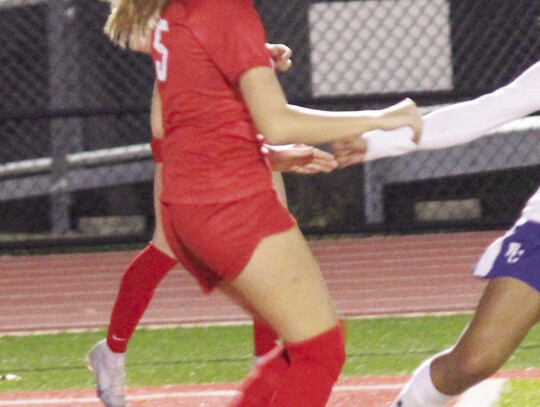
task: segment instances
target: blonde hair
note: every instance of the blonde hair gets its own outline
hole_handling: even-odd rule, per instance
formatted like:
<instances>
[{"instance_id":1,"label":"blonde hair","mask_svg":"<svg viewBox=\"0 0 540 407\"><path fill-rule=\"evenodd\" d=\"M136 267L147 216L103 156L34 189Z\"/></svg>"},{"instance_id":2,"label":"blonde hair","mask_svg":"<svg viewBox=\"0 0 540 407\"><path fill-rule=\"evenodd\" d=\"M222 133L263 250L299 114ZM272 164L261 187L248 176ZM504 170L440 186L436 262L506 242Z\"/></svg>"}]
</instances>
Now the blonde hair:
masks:
<instances>
[{"instance_id":1,"label":"blonde hair","mask_svg":"<svg viewBox=\"0 0 540 407\"><path fill-rule=\"evenodd\" d=\"M139 40L147 37L151 30L153 30L162 9L170 0L105 0L111 4L111 12L106 22L104 30L111 40L125 48L130 39Z\"/></svg>"}]
</instances>

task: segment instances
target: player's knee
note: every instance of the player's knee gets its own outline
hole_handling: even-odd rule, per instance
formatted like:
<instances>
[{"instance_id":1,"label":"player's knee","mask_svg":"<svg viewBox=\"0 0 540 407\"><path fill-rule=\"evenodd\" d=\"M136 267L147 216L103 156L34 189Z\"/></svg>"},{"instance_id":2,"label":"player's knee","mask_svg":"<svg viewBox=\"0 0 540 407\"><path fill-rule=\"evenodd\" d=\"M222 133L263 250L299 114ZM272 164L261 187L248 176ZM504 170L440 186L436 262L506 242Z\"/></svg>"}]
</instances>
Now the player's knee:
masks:
<instances>
[{"instance_id":1,"label":"player's knee","mask_svg":"<svg viewBox=\"0 0 540 407\"><path fill-rule=\"evenodd\" d=\"M286 375L283 379L283 385L276 391L272 400L271 406L288 407L321 407L326 405L332 389L338 378L345 360L345 349L342 330L340 325L317 336L298 343L287 344L286 348L289 365Z\"/></svg>"},{"instance_id":2,"label":"player's knee","mask_svg":"<svg viewBox=\"0 0 540 407\"><path fill-rule=\"evenodd\" d=\"M339 376L345 361L345 345L342 326L340 325L314 338L305 342L300 346L287 347L291 361L291 365L301 366L307 370L314 372L319 372L324 381L335 382Z\"/></svg>"},{"instance_id":3,"label":"player's knee","mask_svg":"<svg viewBox=\"0 0 540 407\"><path fill-rule=\"evenodd\" d=\"M499 370L503 363L498 358L488 357L478 357L476 358L472 358L465 363L462 368L464 375L469 378L469 381L476 383L489 377Z\"/></svg>"},{"instance_id":4,"label":"player's knee","mask_svg":"<svg viewBox=\"0 0 540 407\"><path fill-rule=\"evenodd\" d=\"M503 358L499 355L487 351L459 358L454 365L454 373L456 377L458 377L469 386L471 386L491 376L500 369L504 362Z\"/></svg>"},{"instance_id":5,"label":"player's knee","mask_svg":"<svg viewBox=\"0 0 540 407\"><path fill-rule=\"evenodd\" d=\"M323 364L325 364L327 373L329 374L331 378L334 382L337 380L345 362L346 357L345 348L345 343L341 327L340 326L341 336L332 341L327 353L322 361Z\"/></svg>"}]
</instances>

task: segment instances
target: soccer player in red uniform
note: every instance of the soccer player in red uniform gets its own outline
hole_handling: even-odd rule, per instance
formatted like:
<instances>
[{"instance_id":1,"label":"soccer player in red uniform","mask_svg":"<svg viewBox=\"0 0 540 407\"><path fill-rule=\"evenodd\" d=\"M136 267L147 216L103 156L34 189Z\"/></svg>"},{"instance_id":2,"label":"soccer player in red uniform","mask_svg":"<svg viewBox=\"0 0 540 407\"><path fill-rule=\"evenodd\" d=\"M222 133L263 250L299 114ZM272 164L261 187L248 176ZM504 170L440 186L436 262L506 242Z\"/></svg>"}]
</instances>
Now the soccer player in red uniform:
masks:
<instances>
[{"instance_id":1,"label":"soccer player in red uniform","mask_svg":"<svg viewBox=\"0 0 540 407\"><path fill-rule=\"evenodd\" d=\"M270 144L306 143L317 144L354 136L379 128L386 130L411 125L418 140L423 122L416 105L409 100L383 110L354 112L324 112L289 105L277 80L267 48L264 30L251 0L194 0L150 1L118 0L114 6L106 29L113 40L125 44L131 35L144 35L149 29L154 28L152 54L155 62L158 88L162 104L164 130L161 205L163 225L167 240L176 257L206 291L218 288L233 298L256 318L266 322L279 333L285 344L276 348L257 363L244 383L234 406L321 407L325 405L345 359L343 332L320 271L294 219L278 199L272 185L271 169L262 154L258 133L264 134Z\"/></svg>"},{"instance_id":2,"label":"soccer player in red uniform","mask_svg":"<svg viewBox=\"0 0 540 407\"><path fill-rule=\"evenodd\" d=\"M163 130L161 104L158 92L155 87L151 107L152 151L156 164L154 186L155 227L152 240L148 246L141 251L129 265L124 274L113 310L106 339L98 342L89 355L89 363L94 371L101 388L105 387L107 391L99 391L106 406L125 406L124 388L125 384L125 353L132 335L142 316L149 305L156 287L169 271L178 263L166 240L162 224L159 197L161 193L162 148ZM313 147L302 145L272 146L264 144L262 150L271 165L274 187L281 203L287 208L286 192L281 172L294 172L306 174L332 171L337 165L333 155ZM278 345L279 335L262 320L253 319L253 340L255 361ZM266 44L278 70L285 71L290 67L292 51L282 44ZM136 51L150 53L150 44L148 40L144 43L130 43L130 49ZM108 378L103 384L103 376ZM260 140L265 141L261 135Z\"/></svg>"}]
</instances>

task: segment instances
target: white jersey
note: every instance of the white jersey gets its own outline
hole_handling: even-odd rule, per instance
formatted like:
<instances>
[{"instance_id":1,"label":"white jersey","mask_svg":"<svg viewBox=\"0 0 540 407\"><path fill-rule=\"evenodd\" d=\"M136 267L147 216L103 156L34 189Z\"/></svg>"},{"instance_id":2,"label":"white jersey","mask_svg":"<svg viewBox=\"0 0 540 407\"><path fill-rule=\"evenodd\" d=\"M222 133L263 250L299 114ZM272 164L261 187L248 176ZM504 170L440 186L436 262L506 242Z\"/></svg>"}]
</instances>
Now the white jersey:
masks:
<instances>
[{"instance_id":1,"label":"white jersey","mask_svg":"<svg viewBox=\"0 0 540 407\"><path fill-rule=\"evenodd\" d=\"M528 221L532 221L540 223L540 187L532 196L527 202L522 212L521 219Z\"/></svg>"}]
</instances>

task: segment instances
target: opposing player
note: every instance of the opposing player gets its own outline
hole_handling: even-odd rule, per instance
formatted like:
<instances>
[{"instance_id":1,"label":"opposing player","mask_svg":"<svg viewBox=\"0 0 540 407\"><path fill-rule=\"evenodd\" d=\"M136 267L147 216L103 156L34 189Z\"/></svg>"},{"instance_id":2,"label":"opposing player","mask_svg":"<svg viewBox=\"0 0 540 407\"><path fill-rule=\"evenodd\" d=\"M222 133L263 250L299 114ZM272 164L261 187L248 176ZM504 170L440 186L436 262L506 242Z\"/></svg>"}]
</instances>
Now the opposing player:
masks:
<instances>
[{"instance_id":1,"label":"opposing player","mask_svg":"<svg viewBox=\"0 0 540 407\"><path fill-rule=\"evenodd\" d=\"M455 397L498 371L520 344L530 330L540 319L540 190L539 188L526 204L520 217L510 231L489 246L474 269L474 275L488 279L488 284L480 300L473 318L454 347L423 362L395 401L392 407L446 407ZM470 132L463 131L464 137L452 137L449 143L469 141L477 136L479 131L488 131L506 122L540 110L540 62L532 66L513 82L491 94L471 102L456 105L453 109L456 120L454 126L459 130L470 124ZM423 140L428 148L437 148L444 145L445 132L438 137L429 137ZM431 114L439 116L438 122L448 123L442 129L452 129L451 122L444 120L444 110Z\"/></svg>"},{"instance_id":2,"label":"opposing player","mask_svg":"<svg viewBox=\"0 0 540 407\"><path fill-rule=\"evenodd\" d=\"M448 405L456 396L495 373L517 348L529 331L540 320L540 188L528 201L519 219L508 233L490 245L475 268L474 275L490 280L479 303L472 321L453 348L431 358L422 363L391 407L442 407ZM537 62L507 86L474 100L441 108L425 116L423 136L418 145L411 142L411 133L406 128L390 132L375 131L365 134L362 140L357 139L334 143L334 151L341 166L388 156L396 156L413 151L444 148L472 141L504 124L540 110L540 62Z\"/></svg>"},{"instance_id":3,"label":"opposing player","mask_svg":"<svg viewBox=\"0 0 540 407\"><path fill-rule=\"evenodd\" d=\"M488 284L481 298L472 321L453 348L431 358L422 363L391 407L446 407L456 396L495 373L517 348L529 331L540 319L540 188L527 202L521 216L510 231L490 245L474 269L474 275L488 279ZM528 69L510 84L478 99L441 108L425 116L423 137L418 145L412 144L409 130L400 130L384 133L377 131L366 134L363 139L336 143L335 150L341 165L384 157L400 155L412 151L443 148L469 142L506 123L540 110L540 61Z\"/></svg>"}]
</instances>

